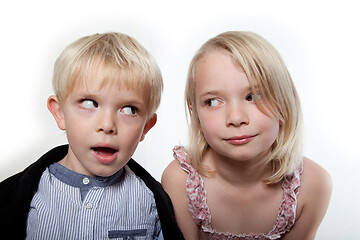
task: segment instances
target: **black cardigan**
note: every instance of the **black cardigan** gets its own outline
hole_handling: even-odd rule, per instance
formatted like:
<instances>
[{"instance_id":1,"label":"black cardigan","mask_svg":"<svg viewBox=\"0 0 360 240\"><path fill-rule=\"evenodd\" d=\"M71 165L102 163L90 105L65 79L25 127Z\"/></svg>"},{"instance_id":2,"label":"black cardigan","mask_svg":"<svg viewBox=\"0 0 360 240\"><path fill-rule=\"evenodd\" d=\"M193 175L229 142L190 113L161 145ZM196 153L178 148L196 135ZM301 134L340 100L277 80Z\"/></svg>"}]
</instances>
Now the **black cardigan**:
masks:
<instances>
[{"instance_id":1,"label":"black cardigan","mask_svg":"<svg viewBox=\"0 0 360 240\"><path fill-rule=\"evenodd\" d=\"M0 232L1 238L12 239L25 239L26 235L26 226L28 213L32 199L37 190L40 179L46 168L51 164L59 161L65 157L68 151L68 145L64 145L55 148L46 153L37 161L32 164L23 171L15 175L8 178L0 183ZM134 173L142 179L149 189L153 192L160 220L164 238L171 240L184 239L175 219L173 207L169 197L162 187L160 183L155 180L148 172L132 159L126 164Z\"/></svg>"}]
</instances>

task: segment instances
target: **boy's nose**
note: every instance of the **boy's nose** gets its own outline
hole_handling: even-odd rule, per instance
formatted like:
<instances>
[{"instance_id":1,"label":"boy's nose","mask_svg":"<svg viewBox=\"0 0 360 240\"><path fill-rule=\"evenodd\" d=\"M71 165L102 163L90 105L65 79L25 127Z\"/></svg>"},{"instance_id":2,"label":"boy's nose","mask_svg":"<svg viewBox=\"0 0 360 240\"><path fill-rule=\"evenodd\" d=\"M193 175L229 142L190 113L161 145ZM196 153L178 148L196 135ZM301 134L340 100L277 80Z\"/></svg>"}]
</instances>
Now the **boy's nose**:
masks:
<instances>
[{"instance_id":1,"label":"boy's nose","mask_svg":"<svg viewBox=\"0 0 360 240\"><path fill-rule=\"evenodd\" d=\"M111 112L108 112L104 111L102 115L101 113L99 116L97 128L97 132L103 132L107 134L117 134L117 130L115 118Z\"/></svg>"},{"instance_id":2,"label":"boy's nose","mask_svg":"<svg viewBox=\"0 0 360 240\"><path fill-rule=\"evenodd\" d=\"M226 121L226 126L228 127L232 126L234 127L238 127L245 124L246 126L249 122L249 118L245 108L244 107L239 105L240 104L229 104L229 107L227 108Z\"/></svg>"}]
</instances>

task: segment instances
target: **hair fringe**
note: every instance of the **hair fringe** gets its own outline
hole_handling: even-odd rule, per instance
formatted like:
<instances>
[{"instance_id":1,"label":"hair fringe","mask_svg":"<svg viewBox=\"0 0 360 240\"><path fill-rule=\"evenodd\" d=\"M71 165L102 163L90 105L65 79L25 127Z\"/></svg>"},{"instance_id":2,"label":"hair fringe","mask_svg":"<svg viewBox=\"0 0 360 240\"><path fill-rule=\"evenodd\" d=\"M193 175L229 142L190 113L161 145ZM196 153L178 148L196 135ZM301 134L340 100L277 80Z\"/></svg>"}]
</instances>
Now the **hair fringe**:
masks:
<instances>
[{"instance_id":1,"label":"hair fringe","mask_svg":"<svg viewBox=\"0 0 360 240\"><path fill-rule=\"evenodd\" d=\"M98 79L101 87L107 85L118 84L119 88L124 86L136 89L140 89L149 93L149 114L154 113L160 104L163 87L162 75L158 66L152 55L138 42L134 38L122 33L109 32L102 34L95 34L81 38L66 47L56 61L54 66L53 81L53 89L60 102L63 103L66 99L75 85L80 83L86 85L87 80L97 74L102 76Z\"/></svg>"}]
</instances>

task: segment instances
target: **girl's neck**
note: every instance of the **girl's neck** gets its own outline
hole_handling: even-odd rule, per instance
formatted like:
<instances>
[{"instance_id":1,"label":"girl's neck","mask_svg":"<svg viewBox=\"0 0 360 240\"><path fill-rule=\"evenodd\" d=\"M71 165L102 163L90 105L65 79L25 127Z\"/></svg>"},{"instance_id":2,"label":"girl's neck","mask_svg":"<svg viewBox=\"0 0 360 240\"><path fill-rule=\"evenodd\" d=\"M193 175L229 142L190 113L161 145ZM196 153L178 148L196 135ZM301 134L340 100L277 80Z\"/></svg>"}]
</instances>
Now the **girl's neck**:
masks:
<instances>
[{"instance_id":1,"label":"girl's neck","mask_svg":"<svg viewBox=\"0 0 360 240\"><path fill-rule=\"evenodd\" d=\"M271 165L267 163L266 155L267 157L268 153L255 159L245 160L244 161L238 160L230 159L218 154L210 148L206 152L203 159L205 164L215 171L216 176L233 185L244 186L249 186L263 182L272 175L272 170Z\"/></svg>"}]
</instances>

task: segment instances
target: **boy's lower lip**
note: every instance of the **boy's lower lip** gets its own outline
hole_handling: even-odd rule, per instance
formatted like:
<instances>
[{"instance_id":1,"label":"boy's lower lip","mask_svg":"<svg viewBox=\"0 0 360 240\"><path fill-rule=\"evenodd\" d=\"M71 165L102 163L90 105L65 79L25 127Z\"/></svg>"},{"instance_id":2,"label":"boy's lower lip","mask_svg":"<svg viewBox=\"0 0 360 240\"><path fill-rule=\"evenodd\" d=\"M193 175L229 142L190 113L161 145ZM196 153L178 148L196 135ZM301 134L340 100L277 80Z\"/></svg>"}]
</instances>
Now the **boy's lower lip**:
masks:
<instances>
[{"instance_id":1,"label":"boy's lower lip","mask_svg":"<svg viewBox=\"0 0 360 240\"><path fill-rule=\"evenodd\" d=\"M104 154L100 151L96 151L95 149L91 149L92 153L98 161L104 164L109 164L113 162L117 157L119 152L117 151L111 154Z\"/></svg>"}]
</instances>

